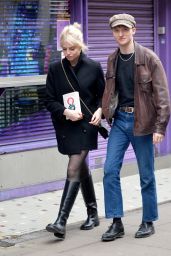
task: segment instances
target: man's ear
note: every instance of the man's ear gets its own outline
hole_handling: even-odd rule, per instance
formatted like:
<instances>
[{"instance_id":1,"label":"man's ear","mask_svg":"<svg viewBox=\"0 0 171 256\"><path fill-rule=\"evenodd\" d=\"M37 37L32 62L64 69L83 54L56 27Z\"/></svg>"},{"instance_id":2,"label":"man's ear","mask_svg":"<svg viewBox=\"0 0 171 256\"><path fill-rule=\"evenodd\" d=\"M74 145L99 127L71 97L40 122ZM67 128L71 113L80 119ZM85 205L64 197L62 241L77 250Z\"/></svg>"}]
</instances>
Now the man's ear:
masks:
<instances>
[{"instance_id":1,"label":"man's ear","mask_svg":"<svg viewBox=\"0 0 171 256\"><path fill-rule=\"evenodd\" d=\"M132 29L133 32L133 36L136 32L136 28L134 26Z\"/></svg>"}]
</instances>

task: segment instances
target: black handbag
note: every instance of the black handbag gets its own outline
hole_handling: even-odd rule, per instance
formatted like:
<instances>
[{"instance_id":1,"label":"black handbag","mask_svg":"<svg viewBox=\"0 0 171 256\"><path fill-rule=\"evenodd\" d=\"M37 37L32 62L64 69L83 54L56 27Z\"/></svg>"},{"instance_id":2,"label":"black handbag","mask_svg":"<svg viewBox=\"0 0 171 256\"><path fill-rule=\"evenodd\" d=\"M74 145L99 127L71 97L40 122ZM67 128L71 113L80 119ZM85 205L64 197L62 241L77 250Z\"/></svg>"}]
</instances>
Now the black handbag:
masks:
<instances>
[{"instance_id":1,"label":"black handbag","mask_svg":"<svg viewBox=\"0 0 171 256\"><path fill-rule=\"evenodd\" d=\"M98 127L98 131L101 136L105 139L107 139L109 136L109 132L107 128L101 123L100 123Z\"/></svg>"},{"instance_id":2,"label":"black handbag","mask_svg":"<svg viewBox=\"0 0 171 256\"><path fill-rule=\"evenodd\" d=\"M101 136L105 139L108 138L109 134L109 131L108 130L102 122L100 122L100 124L98 126L98 131ZM61 61L61 65L66 78L68 83L72 89L74 92L75 90L70 81L69 80L69 79L64 68L62 60ZM93 113L91 111L82 99L80 98L81 103L82 103L87 110L92 117L93 115Z\"/></svg>"}]
</instances>

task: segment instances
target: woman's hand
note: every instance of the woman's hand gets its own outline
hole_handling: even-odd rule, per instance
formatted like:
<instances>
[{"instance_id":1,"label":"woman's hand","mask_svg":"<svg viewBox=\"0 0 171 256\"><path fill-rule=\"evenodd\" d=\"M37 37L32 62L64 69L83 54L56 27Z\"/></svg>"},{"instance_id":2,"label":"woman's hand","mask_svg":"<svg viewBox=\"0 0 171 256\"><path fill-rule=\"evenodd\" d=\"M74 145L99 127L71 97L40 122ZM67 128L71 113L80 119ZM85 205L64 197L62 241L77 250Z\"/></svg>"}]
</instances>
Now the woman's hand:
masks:
<instances>
[{"instance_id":1,"label":"woman's hand","mask_svg":"<svg viewBox=\"0 0 171 256\"><path fill-rule=\"evenodd\" d=\"M89 123L93 125L97 125L95 126L99 125L99 124L101 120L102 112L102 108L98 108L94 113L92 117L90 122Z\"/></svg>"},{"instance_id":2,"label":"woman's hand","mask_svg":"<svg viewBox=\"0 0 171 256\"><path fill-rule=\"evenodd\" d=\"M77 121L83 119L83 114L82 113L75 110L65 109L63 114L67 117L66 118L72 121Z\"/></svg>"}]
</instances>

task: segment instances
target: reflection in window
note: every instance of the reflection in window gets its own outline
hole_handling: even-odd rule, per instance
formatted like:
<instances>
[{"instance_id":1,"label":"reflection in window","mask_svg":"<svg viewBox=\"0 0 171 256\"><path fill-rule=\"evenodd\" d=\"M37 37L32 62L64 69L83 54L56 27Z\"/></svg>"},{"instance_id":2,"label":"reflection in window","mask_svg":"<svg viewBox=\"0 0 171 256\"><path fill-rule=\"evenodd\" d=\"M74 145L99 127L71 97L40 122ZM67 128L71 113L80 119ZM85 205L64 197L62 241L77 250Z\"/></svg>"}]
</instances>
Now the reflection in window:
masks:
<instances>
[{"instance_id":1,"label":"reflection in window","mask_svg":"<svg viewBox=\"0 0 171 256\"><path fill-rule=\"evenodd\" d=\"M58 1L54 0L0 0L0 28L1 32L0 37L0 76L15 76L38 75L47 73L49 63L59 58L60 54L59 55L56 49L56 26L58 16L69 17L69 12L68 1L62 0Z\"/></svg>"},{"instance_id":2,"label":"reflection in window","mask_svg":"<svg viewBox=\"0 0 171 256\"><path fill-rule=\"evenodd\" d=\"M15 87L7 88L1 93L0 102L0 155L6 153L27 150L38 148L42 148L56 145L55 134L52 124L49 112L46 111L44 103L45 91L45 85L37 85L33 86Z\"/></svg>"}]
</instances>

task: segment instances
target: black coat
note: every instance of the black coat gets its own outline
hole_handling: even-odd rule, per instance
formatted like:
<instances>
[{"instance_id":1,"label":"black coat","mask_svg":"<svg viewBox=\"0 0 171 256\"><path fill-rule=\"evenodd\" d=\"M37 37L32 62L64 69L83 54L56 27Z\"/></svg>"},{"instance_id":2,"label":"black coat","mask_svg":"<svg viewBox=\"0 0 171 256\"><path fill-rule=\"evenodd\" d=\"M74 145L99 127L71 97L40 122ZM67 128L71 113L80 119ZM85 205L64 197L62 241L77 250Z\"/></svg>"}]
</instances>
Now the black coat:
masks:
<instances>
[{"instance_id":1,"label":"black coat","mask_svg":"<svg viewBox=\"0 0 171 256\"><path fill-rule=\"evenodd\" d=\"M83 105L81 105L82 112L84 115L84 119L74 122L70 120L66 120L66 118L63 114L65 108L63 104L63 99L62 95L67 93L72 92L72 90L66 79L60 61L55 63L51 64L48 72L46 86L46 108L50 111L52 119L53 124L55 129L59 152L63 154L78 154L82 150L88 150L97 149L97 133L98 135L97 127L88 123L91 119L91 115L87 111ZM87 57L82 52L81 54L78 63L74 69L72 69L69 62L66 58L63 60L63 64L68 77L75 90L79 92L80 96L93 113L101 106L101 101L104 89L104 77L102 69L100 63L94 61Z\"/></svg>"}]
</instances>

